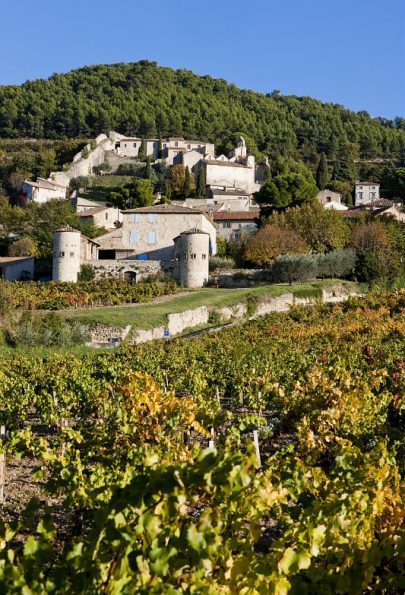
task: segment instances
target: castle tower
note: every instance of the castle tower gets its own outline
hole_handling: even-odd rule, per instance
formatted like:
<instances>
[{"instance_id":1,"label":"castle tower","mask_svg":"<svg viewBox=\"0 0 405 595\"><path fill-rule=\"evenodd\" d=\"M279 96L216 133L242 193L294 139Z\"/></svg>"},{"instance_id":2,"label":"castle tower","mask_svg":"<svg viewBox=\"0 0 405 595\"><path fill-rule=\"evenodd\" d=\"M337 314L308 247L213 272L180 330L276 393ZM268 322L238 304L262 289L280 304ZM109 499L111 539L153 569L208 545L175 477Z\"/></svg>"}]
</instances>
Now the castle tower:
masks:
<instances>
[{"instance_id":1,"label":"castle tower","mask_svg":"<svg viewBox=\"0 0 405 595\"><path fill-rule=\"evenodd\" d=\"M209 234L199 229L194 228L183 232L175 239L175 256L177 264L177 276L181 285L192 288L203 287L208 282L209 268Z\"/></svg>"},{"instance_id":2,"label":"castle tower","mask_svg":"<svg viewBox=\"0 0 405 595\"><path fill-rule=\"evenodd\" d=\"M77 282L81 262L81 232L67 226L55 231L53 241L53 255L52 278L53 281Z\"/></svg>"}]
</instances>

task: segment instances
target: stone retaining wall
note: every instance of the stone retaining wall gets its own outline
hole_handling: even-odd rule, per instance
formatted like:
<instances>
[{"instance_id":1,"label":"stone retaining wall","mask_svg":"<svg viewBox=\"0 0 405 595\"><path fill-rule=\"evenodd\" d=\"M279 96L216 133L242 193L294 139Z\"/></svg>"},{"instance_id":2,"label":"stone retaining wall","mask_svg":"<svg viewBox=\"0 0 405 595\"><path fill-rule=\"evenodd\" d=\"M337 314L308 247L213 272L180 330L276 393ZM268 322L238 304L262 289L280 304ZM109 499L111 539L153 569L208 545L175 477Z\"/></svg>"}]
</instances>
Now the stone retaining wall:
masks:
<instances>
[{"instance_id":1,"label":"stone retaining wall","mask_svg":"<svg viewBox=\"0 0 405 595\"><path fill-rule=\"evenodd\" d=\"M156 275L163 271L167 272L163 262L161 261L143 261L132 259L110 260L99 260L89 261L85 263L90 265L95 269L96 279L108 277L123 278L125 272L130 271L136 273L136 280L139 281L151 275Z\"/></svg>"},{"instance_id":2,"label":"stone retaining wall","mask_svg":"<svg viewBox=\"0 0 405 595\"><path fill-rule=\"evenodd\" d=\"M138 344L149 341L177 335L190 328L208 324L211 312L217 313L222 323L231 321L235 323L246 320L248 308L246 304L237 304L231 307L217 308L212 308L204 306L178 313L169 314L167 318L167 324L146 330L136 330L130 335L131 326L127 326L123 329L98 325L87 329L91 336L91 341L90 345L95 346L108 345L115 346L127 337L130 344ZM277 297L265 296L258 302L256 311L251 318L263 316L272 312L279 312L288 311L293 304L310 305L317 300L313 298L297 298L290 292ZM354 292L347 292L344 287L338 286L322 290L322 301L330 303L341 302L351 296L360 296L361 294Z\"/></svg>"}]
</instances>

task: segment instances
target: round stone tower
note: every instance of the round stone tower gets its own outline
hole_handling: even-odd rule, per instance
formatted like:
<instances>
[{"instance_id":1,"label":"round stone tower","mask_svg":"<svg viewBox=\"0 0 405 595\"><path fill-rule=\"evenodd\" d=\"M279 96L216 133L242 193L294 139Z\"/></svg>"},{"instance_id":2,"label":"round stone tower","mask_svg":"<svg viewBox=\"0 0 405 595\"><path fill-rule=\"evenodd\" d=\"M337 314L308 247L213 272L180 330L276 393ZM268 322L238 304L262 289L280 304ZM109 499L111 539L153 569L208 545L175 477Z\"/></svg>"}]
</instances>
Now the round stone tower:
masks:
<instances>
[{"instance_id":1,"label":"round stone tower","mask_svg":"<svg viewBox=\"0 0 405 595\"><path fill-rule=\"evenodd\" d=\"M52 280L55 281L77 282L81 261L81 232L68 226L55 231L53 239L53 257Z\"/></svg>"},{"instance_id":2,"label":"round stone tower","mask_svg":"<svg viewBox=\"0 0 405 595\"><path fill-rule=\"evenodd\" d=\"M177 274L180 284L186 287L195 288L202 287L208 282L209 268L209 245L210 237L208 233L198 229L194 228L183 232L175 239L175 257L177 262L178 268Z\"/></svg>"}]
</instances>

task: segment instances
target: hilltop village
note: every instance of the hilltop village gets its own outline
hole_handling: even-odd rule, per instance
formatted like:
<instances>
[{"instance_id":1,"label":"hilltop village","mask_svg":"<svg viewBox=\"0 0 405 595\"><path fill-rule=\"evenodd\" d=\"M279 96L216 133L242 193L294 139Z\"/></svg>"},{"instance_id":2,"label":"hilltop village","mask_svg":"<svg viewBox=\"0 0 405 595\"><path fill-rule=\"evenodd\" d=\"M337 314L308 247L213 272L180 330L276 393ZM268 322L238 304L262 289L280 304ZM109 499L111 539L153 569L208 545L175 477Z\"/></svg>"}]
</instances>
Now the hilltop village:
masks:
<instances>
[{"instance_id":1,"label":"hilltop village","mask_svg":"<svg viewBox=\"0 0 405 595\"><path fill-rule=\"evenodd\" d=\"M54 233L52 280L57 281L77 281L82 265L91 266L96 278L109 276L133 280L139 280L157 272L170 275L185 286L197 287L207 284L209 272L209 259L217 254L217 241L236 242L257 231L261 207L255 199L268 178L268 165L265 159L257 163L254 155L249 153L244 137L240 137L229 154L216 155L214 144L198 140L187 140L182 137L150 138L130 137L111 131L108 135L102 134L82 148L61 171L53 171L46 179L24 180L18 199L23 206L32 203L44 204L56 199L70 202L80 219L104 231L100 235L90 238L67 224ZM369 210L376 216L389 215L403 221L404 215L394 202L381 198L379 184L360 180L354 189L355 203L352 209L345 205L341 193L325 189L318 191L316 199L324 208L339 211L346 217L355 217ZM95 177L107 179L121 172L139 172L143 166L145 172L138 182L147 198L131 205L130 195L133 190L125 191L120 204L89 197L86 188ZM25 257L1 257L0 265L3 278L9 279L34 278L34 258ZM161 168L169 169L172 175L180 175L181 196L167 196L170 192L151 192L147 179Z\"/></svg>"}]
</instances>

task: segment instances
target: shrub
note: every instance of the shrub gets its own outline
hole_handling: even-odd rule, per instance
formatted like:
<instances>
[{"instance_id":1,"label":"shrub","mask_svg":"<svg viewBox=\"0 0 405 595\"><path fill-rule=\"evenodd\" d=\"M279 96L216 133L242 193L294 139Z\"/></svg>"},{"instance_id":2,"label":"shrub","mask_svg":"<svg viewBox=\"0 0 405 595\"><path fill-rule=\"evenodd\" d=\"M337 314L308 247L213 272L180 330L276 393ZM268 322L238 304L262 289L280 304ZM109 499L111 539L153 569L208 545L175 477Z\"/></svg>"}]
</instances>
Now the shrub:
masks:
<instances>
[{"instance_id":1,"label":"shrub","mask_svg":"<svg viewBox=\"0 0 405 595\"><path fill-rule=\"evenodd\" d=\"M80 268L80 271L78 275L78 281L81 282L86 282L94 280L96 275L95 270L93 266L88 264L82 264Z\"/></svg>"},{"instance_id":2,"label":"shrub","mask_svg":"<svg viewBox=\"0 0 405 595\"><path fill-rule=\"evenodd\" d=\"M210 271L213 271L223 269L235 268L235 263L233 259L227 257L215 256L210 257L209 266Z\"/></svg>"},{"instance_id":3,"label":"shrub","mask_svg":"<svg viewBox=\"0 0 405 595\"><path fill-rule=\"evenodd\" d=\"M215 326L218 325L220 325L222 322L222 318L219 312L215 310L213 310L209 312L208 323Z\"/></svg>"}]
</instances>

